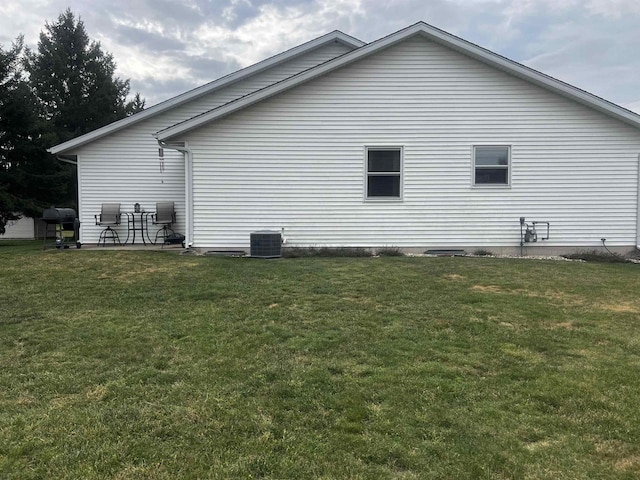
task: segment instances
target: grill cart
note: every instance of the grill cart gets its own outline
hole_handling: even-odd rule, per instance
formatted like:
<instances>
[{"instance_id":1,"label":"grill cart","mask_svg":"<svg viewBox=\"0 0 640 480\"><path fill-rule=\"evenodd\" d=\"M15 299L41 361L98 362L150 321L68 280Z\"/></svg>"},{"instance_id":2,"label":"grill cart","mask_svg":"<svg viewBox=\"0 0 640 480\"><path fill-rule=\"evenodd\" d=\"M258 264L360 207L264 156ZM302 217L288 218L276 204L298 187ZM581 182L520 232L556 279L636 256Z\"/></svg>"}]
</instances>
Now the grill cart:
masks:
<instances>
[{"instance_id":1,"label":"grill cart","mask_svg":"<svg viewBox=\"0 0 640 480\"><path fill-rule=\"evenodd\" d=\"M74 209L68 208L60 208L52 207L44 210L42 218L46 225L43 242L43 250L50 246L54 246L59 249L67 249L71 243L75 243L76 248L80 248L79 233L80 222ZM55 242L47 244L47 240L51 235L55 236Z\"/></svg>"}]
</instances>

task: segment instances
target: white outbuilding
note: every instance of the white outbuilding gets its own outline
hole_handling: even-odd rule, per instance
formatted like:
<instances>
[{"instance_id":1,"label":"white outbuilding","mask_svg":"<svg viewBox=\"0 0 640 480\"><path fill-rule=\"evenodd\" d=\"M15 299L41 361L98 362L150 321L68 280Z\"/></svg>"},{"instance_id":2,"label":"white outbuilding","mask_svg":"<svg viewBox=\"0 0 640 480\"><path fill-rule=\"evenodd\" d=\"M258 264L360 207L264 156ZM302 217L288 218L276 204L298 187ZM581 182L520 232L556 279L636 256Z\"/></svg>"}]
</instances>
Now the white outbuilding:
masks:
<instances>
[{"instance_id":1,"label":"white outbuilding","mask_svg":"<svg viewBox=\"0 0 640 480\"><path fill-rule=\"evenodd\" d=\"M33 218L18 214L19 218L16 220L9 220L5 226L5 233L0 235L0 239L10 239L31 240L35 239L35 226L36 224Z\"/></svg>"}]
</instances>

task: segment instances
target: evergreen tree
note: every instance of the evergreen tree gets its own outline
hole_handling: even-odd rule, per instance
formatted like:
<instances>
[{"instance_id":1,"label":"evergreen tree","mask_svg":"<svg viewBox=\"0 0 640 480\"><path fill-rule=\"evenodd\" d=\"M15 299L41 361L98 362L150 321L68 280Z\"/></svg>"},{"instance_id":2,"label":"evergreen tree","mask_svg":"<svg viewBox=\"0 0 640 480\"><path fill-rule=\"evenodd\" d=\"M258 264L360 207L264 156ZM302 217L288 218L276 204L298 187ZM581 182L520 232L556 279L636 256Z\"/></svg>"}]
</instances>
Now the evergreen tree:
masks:
<instances>
[{"instance_id":1,"label":"evergreen tree","mask_svg":"<svg viewBox=\"0 0 640 480\"><path fill-rule=\"evenodd\" d=\"M0 233L4 233L4 226L10 220L17 219L15 213L20 212L30 215L34 215L41 211L42 202L50 199L52 195L58 195L65 190L63 183L53 181L49 176L51 168L47 168L48 155L45 150L41 133L42 125L35 111L36 99L25 78L21 66L23 51L23 38L19 37L9 50L4 50L0 45Z\"/></svg>"},{"instance_id":2,"label":"evergreen tree","mask_svg":"<svg viewBox=\"0 0 640 480\"><path fill-rule=\"evenodd\" d=\"M5 51L0 45L0 234L5 234L5 226L8 221L16 219L14 212L16 200L10 191L10 175L11 161L9 157L12 149L11 134L8 130L13 127L9 119L9 113L14 107L13 90L15 89L16 73L20 51L22 50L22 39L18 38L12 49Z\"/></svg>"},{"instance_id":3,"label":"evergreen tree","mask_svg":"<svg viewBox=\"0 0 640 480\"><path fill-rule=\"evenodd\" d=\"M40 36L37 51L32 52L23 47L23 40L20 36L9 50L0 47L0 233L4 233L5 223L15 218L15 211L30 216L39 216L44 208L53 205L74 206L76 192L75 167L61 162L46 152L47 148L88 132L142 110L145 102L137 93L131 101L126 100L130 90L129 81L114 77L116 67L112 55L103 52L99 43L90 41L83 24L70 10L65 10L54 24L47 24Z\"/></svg>"},{"instance_id":4,"label":"evergreen tree","mask_svg":"<svg viewBox=\"0 0 640 480\"><path fill-rule=\"evenodd\" d=\"M67 9L58 18L57 22L45 25L45 29L40 35L37 52L27 52L26 68L30 77L30 83L39 100L40 115L49 122L49 129L53 137L53 144L63 142L120 119L143 109L144 102L137 93L133 101L126 101L130 90L129 80L123 80L114 76L116 65L111 54L104 53L99 42L91 42L87 34L83 22L75 17L71 10Z\"/></svg>"}]
</instances>

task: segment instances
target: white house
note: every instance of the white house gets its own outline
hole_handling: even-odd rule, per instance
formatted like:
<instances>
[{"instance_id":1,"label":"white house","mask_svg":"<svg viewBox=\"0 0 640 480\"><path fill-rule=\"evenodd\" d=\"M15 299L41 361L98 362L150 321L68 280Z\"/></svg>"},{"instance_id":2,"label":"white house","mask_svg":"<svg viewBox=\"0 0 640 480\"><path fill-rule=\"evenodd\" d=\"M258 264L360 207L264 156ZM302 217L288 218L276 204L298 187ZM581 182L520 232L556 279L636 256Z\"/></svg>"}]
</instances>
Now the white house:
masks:
<instances>
[{"instance_id":1,"label":"white house","mask_svg":"<svg viewBox=\"0 0 640 480\"><path fill-rule=\"evenodd\" d=\"M150 108L138 114L49 149L64 160L77 161L82 243L96 243L100 230L93 221L103 202L118 202L130 210L137 201L149 211L157 201L175 201L179 209L176 230L185 234L190 247L247 249L251 231L283 229L289 246L396 246L406 249L457 248L518 249L521 241L520 219L550 222L550 239L534 244L547 252L599 247L604 237L608 247L626 251L640 244L640 115L421 22L374 42L366 44L337 31Z\"/></svg>"}]
</instances>

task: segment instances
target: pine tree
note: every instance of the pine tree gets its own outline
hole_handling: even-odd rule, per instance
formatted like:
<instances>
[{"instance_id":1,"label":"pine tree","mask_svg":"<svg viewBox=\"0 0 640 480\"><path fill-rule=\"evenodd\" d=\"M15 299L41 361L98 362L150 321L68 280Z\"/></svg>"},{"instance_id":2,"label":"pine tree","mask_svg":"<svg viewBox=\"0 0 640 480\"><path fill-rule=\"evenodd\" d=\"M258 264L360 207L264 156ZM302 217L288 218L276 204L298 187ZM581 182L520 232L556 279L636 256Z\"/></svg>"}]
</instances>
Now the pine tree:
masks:
<instances>
[{"instance_id":1,"label":"pine tree","mask_svg":"<svg viewBox=\"0 0 640 480\"><path fill-rule=\"evenodd\" d=\"M103 52L99 43L90 41L81 20L77 20L71 10L65 10L54 24L46 24L35 52L24 49L22 36L7 50L0 45L0 233L4 232L5 223L15 218L15 211L30 216L39 216L44 208L52 205L75 206L75 167L61 162L46 152L47 148L88 132L142 110L145 102L137 93L131 101L127 100L130 89L128 80L122 80L114 76L116 66L111 55Z\"/></svg>"},{"instance_id":2,"label":"pine tree","mask_svg":"<svg viewBox=\"0 0 640 480\"><path fill-rule=\"evenodd\" d=\"M5 234L5 226L7 222L17 218L14 214L16 200L10 191L10 176L11 160L9 156L12 150L11 134L9 130L13 127L10 118L10 113L15 107L14 93L16 80L16 68L22 47L22 39L19 37L11 49L6 51L0 46L0 234Z\"/></svg>"},{"instance_id":3,"label":"pine tree","mask_svg":"<svg viewBox=\"0 0 640 480\"><path fill-rule=\"evenodd\" d=\"M0 233L4 233L5 224L10 220L17 219L16 213L22 212L28 215L34 215L41 211L38 196L45 201L52 195L60 194L62 190L56 187L55 182L50 182L46 165L48 156L42 143L41 124L35 110L36 99L25 78L21 65L23 53L23 38L19 36L10 49L5 51L0 45Z\"/></svg>"},{"instance_id":4,"label":"pine tree","mask_svg":"<svg viewBox=\"0 0 640 480\"><path fill-rule=\"evenodd\" d=\"M123 80L114 76L116 65L111 54L104 53L99 42L90 41L82 21L76 18L69 8L58 17L57 22L45 25L45 29L40 35L37 52L27 52L26 68L30 77L30 83L39 100L40 115L49 122L49 129L52 135L53 144L63 142L120 119L143 109L144 102L137 93L133 101L126 101L130 90L129 80Z\"/></svg>"}]
</instances>

